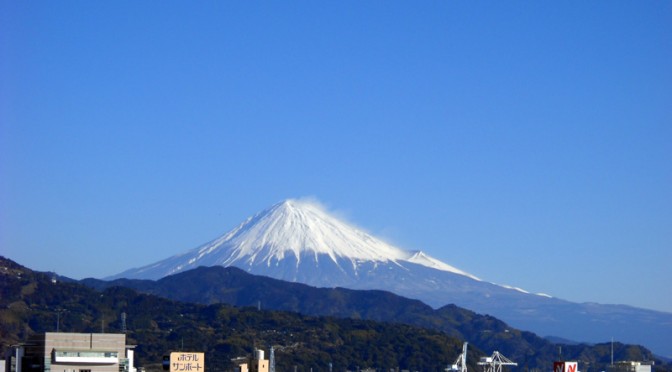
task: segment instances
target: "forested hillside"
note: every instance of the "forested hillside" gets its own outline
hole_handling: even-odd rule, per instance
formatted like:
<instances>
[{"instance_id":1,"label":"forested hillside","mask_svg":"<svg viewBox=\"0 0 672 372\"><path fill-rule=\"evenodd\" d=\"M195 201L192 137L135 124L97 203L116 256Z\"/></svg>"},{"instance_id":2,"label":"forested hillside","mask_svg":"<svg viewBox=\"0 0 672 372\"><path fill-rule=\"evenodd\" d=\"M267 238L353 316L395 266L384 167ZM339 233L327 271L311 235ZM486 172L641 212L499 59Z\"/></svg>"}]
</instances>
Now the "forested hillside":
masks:
<instances>
[{"instance_id":1,"label":"forested hillside","mask_svg":"<svg viewBox=\"0 0 672 372\"><path fill-rule=\"evenodd\" d=\"M551 370L553 361L563 358L581 361L583 366L605 370L611 359L611 343L592 345L572 343L554 343L533 333L513 328L495 317L475 313L454 305L448 305L436 310L417 300L408 299L389 292L373 290L353 290L341 288L317 288L298 283L292 283L262 276L252 275L234 267L213 266L198 268L166 277L156 281L119 279L110 282L86 278L82 283L100 289L116 286L124 286L175 300L205 304L224 303L239 306L260 306L266 309L291 311L311 315L363 319L405 324L439 331L466 341L489 354L496 350L517 362L521 368ZM654 360L652 353L642 347L614 342L615 360Z\"/></svg>"},{"instance_id":2,"label":"forested hillside","mask_svg":"<svg viewBox=\"0 0 672 372\"><path fill-rule=\"evenodd\" d=\"M137 344L136 353L137 364L150 370L159 370L162 356L175 349L206 352L206 362L209 370L233 370L232 357L249 357L255 348L268 349L275 345L277 370L319 371L327 369L330 363L336 371L374 368L379 370L404 369L423 371L441 371L458 356L465 335L483 345L507 347L511 350L500 349L504 354L517 352L516 348L533 351L539 338L529 333L511 329L497 319L450 306L436 311L439 315L445 313L443 318L424 316L425 327L401 323L386 322L331 316L302 315L296 312L265 310L252 306L237 307L225 304L197 304L166 299L156 295L139 293L133 289L115 286L100 291L52 274L35 272L4 258L0 258L0 341L2 349L25 340L29 334L59 330L63 332L121 332L121 314L126 312L128 344ZM564 345L563 356L590 363L591 368L597 368L610 357L607 345ZM549 370L547 363L555 358L555 348L539 344L540 351L518 361L523 369ZM617 359L652 360L653 356L647 349L638 346L616 344ZM362 293L372 304L387 298L390 312L403 313L403 308L393 309L392 305L404 303L399 298L392 298L385 292L366 292ZM479 370L475 362L486 353L470 344L468 363L473 371ZM416 308L416 312L409 312L406 316L420 316L423 304L415 302L406 309ZM441 318L446 332L427 328ZM670 367L659 361L656 367L662 370ZM353 314L355 318L367 317L365 313ZM181 289L186 293L197 289L193 287ZM357 290L340 294L348 294L358 296Z\"/></svg>"},{"instance_id":3,"label":"forested hillside","mask_svg":"<svg viewBox=\"0 0 672 372\"><path fill-rule=\"evenodd\" d=\"M121 332L121 313L127 313L128 344L137 344L136 357L138 364L152 370L159 370L162 356L170 351L179 350L202 351L206 353L206 367L212 371L233 369L232 358L251 355L255 347L268 351L270 346L275 346L277 371L290 371L296 366L299 371L326 370L330 362L336 371L372 368L389 370L395 368L428 371L440 371L461 352L461 340L439 332L406 325L327 317L306 316L290 312L257 310L253 307L238 308L224 304L204 305L178 302L136 292L132 289L117 287L98 292L77 283L59 281L49 274L37 273L3 259L0 263L0 341L3 351L9 345L24 341L29 334L59 330L63 332ZM474 362L481 351L473 350Z\"/></svg>"}]
</instances>

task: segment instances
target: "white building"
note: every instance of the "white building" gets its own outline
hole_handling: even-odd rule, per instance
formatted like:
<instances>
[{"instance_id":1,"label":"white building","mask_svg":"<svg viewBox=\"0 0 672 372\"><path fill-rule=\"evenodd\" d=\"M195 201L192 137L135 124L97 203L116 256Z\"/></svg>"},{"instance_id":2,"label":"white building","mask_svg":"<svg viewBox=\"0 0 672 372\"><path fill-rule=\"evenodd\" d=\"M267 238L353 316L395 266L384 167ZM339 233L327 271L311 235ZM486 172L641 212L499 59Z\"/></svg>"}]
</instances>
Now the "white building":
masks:
<instances>
[{"instance_id":1,"label":"white building","mask_svg":"<svg viewBox=\"0 0 672 372\"><path fill-rule=\"evenodd\" d=\"M50 332L31 336L26 343L10 348L6 356L5 372L111 372L135 372L133 346L126 345L126 339L125 334L97 333L71 333Z\"/></svg>"},{"instance_id":2,"label":"white building","mask_svg":"<svg viewBox=\"0 0 672 372\"><path fill-rule=\"evenodd\" d=\"M612 365L608 367L608 372L651 372L652 370L653 361L649 362L631 361L620 361L622 362L617 362Z\"/></svg>"}]
</instances>

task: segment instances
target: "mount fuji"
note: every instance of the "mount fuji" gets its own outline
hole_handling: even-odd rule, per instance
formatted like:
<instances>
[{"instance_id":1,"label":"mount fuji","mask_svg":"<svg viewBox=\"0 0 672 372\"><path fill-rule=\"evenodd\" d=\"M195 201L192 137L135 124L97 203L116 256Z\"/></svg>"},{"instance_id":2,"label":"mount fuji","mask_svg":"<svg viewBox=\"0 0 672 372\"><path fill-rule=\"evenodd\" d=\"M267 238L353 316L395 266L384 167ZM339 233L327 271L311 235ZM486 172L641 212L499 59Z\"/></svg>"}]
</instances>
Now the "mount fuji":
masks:
<instances>
[{"instance_id":1,"label":"mount fuji","mask_svg":"<svg viewBox=\"0 0 672 372\"><path fill-rule=\"evenodd\" d=\"M235 266L254 273L294 282L301 282L317 286L355 286L368 276L377 275L390 270L401 273L411 271L411 267L420 266L462 276L478 281L476 277L431 257L420 251L410 252L390 245L332 216L316 203L297 200L285 200L248 219L232 231L202 246L151 265L126 271L114 277L146 279L156 279L201 266Z\"/></svg>"},{"instance_id":2,"label":"mount fuji","mask_svg":"<svg viewBox=\"0 0 672 372\"><path fill-rule=\"evenodd\" d=\"M128 270L107 279L157 279L202 266L235 266L253 274L320 287L343 287L353 289L375 289L386 290L409 298L418 299L434 307L454 304L480 313L493 315L518 328L578 341L603 342L615 337L620 341L650 345L653 350L668 356L672 355L672 348L667 344L666 337L672 333L672 314L619 305L579 304L540 294L532 294L520 289L493 284L436 259L420 251L407 251L386 243L331 215L317 203L291 199L279 203L251 217L229 232L199 247L146 266ZM666 346L657 349L657 343Z\"/></svg>"}]
</instances>

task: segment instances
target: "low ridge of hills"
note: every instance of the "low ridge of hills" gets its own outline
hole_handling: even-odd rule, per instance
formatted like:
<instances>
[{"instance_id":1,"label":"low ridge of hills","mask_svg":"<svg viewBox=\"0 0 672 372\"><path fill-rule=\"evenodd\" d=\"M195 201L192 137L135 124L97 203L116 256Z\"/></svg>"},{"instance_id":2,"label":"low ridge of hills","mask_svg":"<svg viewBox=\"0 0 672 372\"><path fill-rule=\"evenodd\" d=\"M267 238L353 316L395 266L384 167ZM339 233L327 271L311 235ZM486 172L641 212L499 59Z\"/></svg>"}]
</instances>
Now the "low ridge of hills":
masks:
<instances>
[{"instance_id":1,"label":"low ridge of hills","mask_svg":"<svg viewBox=\"0 0 672 372\"><path fill-rule=\"evenodd\" d=\"M205 305L171 300L118 286L99 291L51 273L35 272L0 256L0 353L4 354L8 347L25 341L30 334L56 331L67 332L105 332L118 333L122 331L121 313L127 313L127 343L136 345L135 354L137 364L149 371L162 371L161 363L163 355L175 350L204 351L206 371L233 371L232 358L251 356L255 348L268 349L274 345L277 370L324 370L331 364L335 370L378 369L443 370L461 351L461 340L440 332L407 325L344 318L309 316L291 312L260 310L254 307L235 307L224 304ZM469 367L476 368L476 362L483 352L473 347L469 355Z\"/></svg>"},{"instance_id":2,"label":"low ridge of hills","mask_svg":"<svg viewBox=\"0 0 672 372\"><path fill-rule=\"evenodd\" d=\"M276 364L279 371L295 368L325 370L330 362L336 370L371 368L383 369L442 370L460 354L463 340L471 340L467 365L473 370L479 358L497 349L505 355L518 355L518 348L524 349L525 357L517 360L520 368L549 370L559 347L530 333L513 329L497 319L452 306L434 310L416 300L410 300L382 291L357 291L342 289L321 289L251 275L234 268L201 268L155 282L146 280L124 280L106 282L90 279L80 282L49 273L36 272L0 256L0 353L9 346L25 341L30 334L59 330L63 332L122 332L121 313L127 313L127 342L137 344L136 359L148 371L159 371L162 354L178 349L205 351L207 368L228 370L233 368L231 358L251 355L254 348L276 347ZM562 357L588 363L591 369L604 367L610 359L610 344L587 345L562 345ZM613 344L615 360L656 360L656 370L669 370L670 366L642 346L617 343ZM240 305L234 306L218 302L225 297ZM181 294L182 300L171 300L166 293ZM197 301L195 293L208 293L204 301ZM273 306L282 306L291 311L269 310ZM228 278L228 284L222 286L222 278ZM309 315L308 311L330 315Z\"/></svg>"},{"instance_id":3,"label":"low ridge of hills","mask_svg":"<svg viewBox=\"0 0 672 372\"><path fill-rule=\"evenodd\" d=\"M372 320L389 323L404 324L438 331L465 341L488 353L497 350L526 368L552 369L552 362L560 357L558 351L559 344L551 342L532 333L515 329L490 315L480 315L454 305L448 305L438 309L434 309L418 300L408 299L389 292L377 290L354 290L342 288L316 288L304 284L288 282L267 277L254 275L234 267L213 266L196 268L157 280L121 279L110 281L87 279L80 281L85 285L100 289L111 288L117 286L132 288L142 292L181 301L204 304L225 303L236 306L249 306L275 310L290 311L308 315ZM561 344L562 358L579 360L595 368L605 369L610 360L611 343L606 343L592 345L573 343ZM629 360L653 360L654 356L644 347L614 343L617 357ZM657 365L665 365L660 360Z\"/></svg>"}]
</instances>

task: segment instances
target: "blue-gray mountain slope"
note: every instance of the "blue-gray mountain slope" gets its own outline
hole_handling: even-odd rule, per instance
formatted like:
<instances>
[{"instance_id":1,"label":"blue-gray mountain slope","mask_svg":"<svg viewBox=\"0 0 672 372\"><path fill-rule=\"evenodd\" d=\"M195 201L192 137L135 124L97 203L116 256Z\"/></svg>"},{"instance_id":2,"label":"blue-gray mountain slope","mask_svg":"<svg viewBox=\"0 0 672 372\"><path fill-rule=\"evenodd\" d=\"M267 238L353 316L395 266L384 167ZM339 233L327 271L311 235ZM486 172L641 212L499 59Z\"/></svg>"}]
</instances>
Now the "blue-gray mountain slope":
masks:
<instances>
[{"instance_id":1,"label":"blue-gray mountain slope","mask_svg":"<svg viewBox=\"0 0 672 372\"><path fill-rule=\"evenodd\" d=\"M354 289L375 289L386 290L409 298L418 299L434 307L454 304L484 314L490 314L517 328L529 330L544 336L555 336L585 342L604 342L613 339L624 342L645 345L658 354L667 357L672 356L672 343L668 341L672 330L672 314L618 305L579 304L543 295L534 294L493 284L419 252L409 252L390 245L330 215L316 204L288 199L248 219L230 232L202 246L144 267L129 270L108 279L121 278L156 279L201 266L234 266L254 274L321 287L342 287Z\"/></svg>"}]
</instances>

